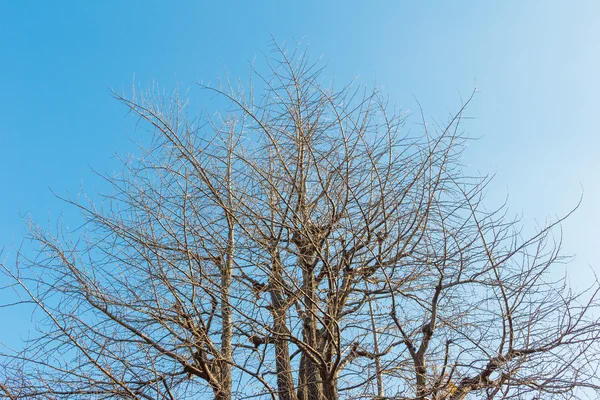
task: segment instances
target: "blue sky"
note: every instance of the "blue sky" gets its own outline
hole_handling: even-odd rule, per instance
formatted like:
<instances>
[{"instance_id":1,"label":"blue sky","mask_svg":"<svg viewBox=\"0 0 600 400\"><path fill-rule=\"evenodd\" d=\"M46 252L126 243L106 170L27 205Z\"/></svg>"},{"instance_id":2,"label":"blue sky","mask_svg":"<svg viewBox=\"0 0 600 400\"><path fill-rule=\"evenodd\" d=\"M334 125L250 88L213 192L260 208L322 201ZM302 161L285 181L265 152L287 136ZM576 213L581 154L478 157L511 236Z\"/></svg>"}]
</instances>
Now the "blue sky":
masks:
<instances>
[{"instance_id":1,"label":"blue sky","mask_svg":"<svg viewBox=\"0 0 600 400\"><path fill-rule=\"evenodd\" d=\"M125 153L134 149L128 137L133 133L135 120L126 116L126 109L111 98L109 89L129 91L133 81L145 88L155 81L163 88L191 88L190 95L197 93L196 82L213 80L226 72L232 77L247 77L249 61L268 50L271 37L292 44L301 39L309 43L311 57L322 57L328 64L327 74L340 83L357 76L360 83L384 85L394 103L414 111L417 98L429 118L445 118L476 85L479 92L467 114L473 118L465 127L472 137L482 137L465 152L465 162L478 171L497 174L488 196L491 205L502 202L507 195L511 213L522 215L529 226L558 214L563 214L576 204L584 187L584 201L578 212L564 224L564 251L577 254L573 278L576 282L591 273L588 265L600 273L600 258L595 251L600 223L600 143L597 120L600 88L600 2L590 1L462 1L410 2L308 1L298 2L262 1L250 2L140 1L46 2L4 1L0 6L0 88L0 247L20 244L26 229L21 217L29 216L43 225L70 210L50 192L77 194L82 186L91 192L102 184L90 169L109 172L119 168L114 153ZM416 117L410 128L418 129Z\"/></svg>"}]
</instances>

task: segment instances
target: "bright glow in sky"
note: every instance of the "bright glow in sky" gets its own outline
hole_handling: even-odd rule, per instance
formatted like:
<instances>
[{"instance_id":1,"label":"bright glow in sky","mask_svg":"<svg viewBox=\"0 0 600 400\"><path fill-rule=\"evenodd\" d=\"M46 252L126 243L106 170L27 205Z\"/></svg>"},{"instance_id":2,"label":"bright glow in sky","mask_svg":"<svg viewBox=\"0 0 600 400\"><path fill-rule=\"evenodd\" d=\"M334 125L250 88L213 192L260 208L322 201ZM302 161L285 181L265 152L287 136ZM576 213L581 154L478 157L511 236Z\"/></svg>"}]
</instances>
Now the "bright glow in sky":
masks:
<instances>
[{"instance_id":1,"label":"bright glow in sky","mask_svg":"<svg viewBox=\"0 0 600 400\"><path fill-rule=\"evenodd\" d=\"M30 216L43 225L70 210L49 192L77 194L81 185L91 192L100 182L89 167L105 172L119 168L113 155L134 149L127 136L133 133L134 120L126 117L126 110L109 96L109 88L129 90L133 80L144 87L156 80L163 88L191 88L190 95L194 97L195 82L212 80L226 72L232 77L247 77L248 61L266 51L271 37L292 44L301 38L309 42L312 58L324 57L328 64L327 73L341 83L358 75L360 83L384 85L394 103L415 110L417 97L428 117L442 119L460 107L460 93L466 98L476 85L479 92L467 114L475 118L464 126L472 137L482 137L465 152L465 162L481 172L498 174L489 193L491 204L501 203L508 193L510 212L523 215L527 225L564 213L577 204L583 186L584 196L581 208L564 225L564 251L579 255L572 265L574 282L590 273L589 265L600 273L600 258L596 252L600 222L600 143L597 120L600 88L600 1L476 1L426 2L302 1L292 5L277 1L235 2L162 1L137 1L57 2L4 2L0 10L1 87L0 108L0 246L20 243L26 230L21 216ZM416 117L411 129L419 129Z\"/></svg>"}]
</instances>

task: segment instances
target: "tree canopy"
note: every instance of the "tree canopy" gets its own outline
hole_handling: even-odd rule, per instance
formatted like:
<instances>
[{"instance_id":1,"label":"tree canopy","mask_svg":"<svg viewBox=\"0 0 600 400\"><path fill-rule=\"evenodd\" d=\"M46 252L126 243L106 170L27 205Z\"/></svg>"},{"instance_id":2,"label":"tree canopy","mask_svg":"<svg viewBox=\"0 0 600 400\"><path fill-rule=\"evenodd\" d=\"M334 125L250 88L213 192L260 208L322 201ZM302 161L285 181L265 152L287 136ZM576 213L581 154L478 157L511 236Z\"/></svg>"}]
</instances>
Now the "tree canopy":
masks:
<instances>
[{"instance_id":1,"label":"tree canopy","mask_svg":"<svg viewBox=\"0 0 600 400\"><path fill-rule=\"evenodd\" d=\"M599 391L598 356L597 281L586 291L576 293L558 273L565 259L560 252L560 236L553 236L560 218L527 237L521 233L519 221L509 216L505 208L486 210L483 196L490 178L468 176L460 161L467 138L460 127L471 95L444 124L428 124L424 116L417 132L405 127L406 114L391 108L382 92L349 85L339 88L323 83L322 67L299 48L292 52L276 46L275 56L268 56L268 71L252 70L252 84L199 85L222 110L191 117L185 97L157 92L114 96L150 131L151 139L137 157L124 160L122 173L104 176L112 190L99 200L64 199L85 217L85 231L49 231L31 223L30 234L40 251L19 254L16 264L5 262L2 267L21 302L36 304L37 332L17 351L4 351L0 359L0 389L7 398L92 398L181 399L211 396L218 400L259 398L289 400L354 399L437 399L572 398Z\"/></svg>"}]
</instances>

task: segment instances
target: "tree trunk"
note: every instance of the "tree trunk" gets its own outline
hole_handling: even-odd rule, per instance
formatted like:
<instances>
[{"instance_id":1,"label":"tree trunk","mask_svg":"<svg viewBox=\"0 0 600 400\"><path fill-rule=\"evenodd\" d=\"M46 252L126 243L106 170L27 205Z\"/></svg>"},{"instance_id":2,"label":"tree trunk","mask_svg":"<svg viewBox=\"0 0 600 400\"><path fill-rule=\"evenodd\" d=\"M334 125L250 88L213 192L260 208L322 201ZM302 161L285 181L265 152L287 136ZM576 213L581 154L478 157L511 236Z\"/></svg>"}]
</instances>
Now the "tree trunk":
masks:
<instances>
[{"instance_id":1,"label":"tree trunk","mask_svg":"<svg viewBox=\"0 0 600 400\"><path fill-rule=\"evenodd\" d=\"M329 376L326 371L322 371L322 380L323 394L325 399L330 400L337 400L338 398L337 375Z\"/></svg>"},{"instance_id":2,"label":"tree trunk","mask_svg":"<svg viewBox=\"0 0 600 400\"><path fill-rule=\"evenodd\" d=\"M298 400L296 394L293 381L288 339L289 335L289 331L286 322L287 309L282 299L282 291L283 278L278 254L274 252L273 257L271 276L270 289L272 308L272 314L274 322L273 326L274 336L273 342L275 347L278 396L279 400Z\"/></svg>"},{"instance_id":3,"label":"tree trunk","mask_svg":"<svg viewBox=\"0 0 600 400\"><path fill-rule=\"evenodd\" d=\"M424 364L419 364L415 365L416 379L416 400L425 400L427 395L426 380L426 368Z\"/></svg>"},{"instance_id":4,"label":"tree trunk","mask_svg":"<svg viewBox=\"0 0 600 400\"><path fill-rule=\"evenodd\" d=\"M317 309L315 299L316 284L314 275L310 263L306 259L302 261L304 274L304 288L305 294L304 299L306 307L306 312L304 316L303 333L303 339L305 344L311 348L318 351L319 347L317 332L317 319L316 321ZM322 385L319 367L310 356L303 354L305 358L304 381L306 385L307 400L323 400L323 394Z\"/></svg>"},{"instance_id":5,"label":"tree trunk","mask_svg":"<svg viewBox=\"0 0 600 400\"><path fill-rule=\"evenodd\" d=\"M220 290L221 300L222 331L221 336L221 355L222 359L220 363L219 373L220 375L220 390L215 397L216 400L230 400L232 395L231 391L232 387L231 367L232 357L232 319L230 301L230 294L229 292L231 284L235 243L234 231L232 222L228 221L229 225L228 238L225 263L222 265L221 276L221 286Z\"/></svg>"}]
</instances>

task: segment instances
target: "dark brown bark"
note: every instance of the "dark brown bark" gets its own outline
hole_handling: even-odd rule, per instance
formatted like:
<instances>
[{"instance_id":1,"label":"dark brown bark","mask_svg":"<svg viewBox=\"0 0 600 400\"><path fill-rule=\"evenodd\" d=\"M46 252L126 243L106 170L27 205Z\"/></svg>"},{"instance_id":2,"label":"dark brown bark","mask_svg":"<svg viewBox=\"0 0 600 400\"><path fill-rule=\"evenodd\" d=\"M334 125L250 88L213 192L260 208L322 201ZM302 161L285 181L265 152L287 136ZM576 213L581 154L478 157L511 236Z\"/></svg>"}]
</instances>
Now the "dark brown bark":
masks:
<instances>
[{"instance_id":1,"label":"dark brown bark","mask_svg":"<svg viewBox=\"0 0 600 400\"><path fill-rule=\"evenodd\" d=\"M292 373L292 369L289 351L289 332L286 319L287 313L287 305L283 298L284 294L282 288L283 282L282 267L277 251L273 249L270 283L271 307L271 313L273 317L273 342L275 349L277 380L277 391L279 400L297 400Z\"/></svg>"},{"instance_id":2,"label":"dark brown bark","mask_svg":"<svg viewBox=\"0 0 600 400\"><path fill-rule=\"evenodd\" d=\"M315 252L301 246L301 265L303 272L303 284L305 311L303 325L303 341L308 350L304 350L306 354L311 349L319 354L320 346L317 328L317 316L318 311L316 301L316 284L313 267L312 257ZM303 353L304 359L304 374L303 383L305 381L307 397L308 400L323 400L323 390L320 373L320 367L313 358ZM311 238L312 241L317 238Z\"/></svg>"}]
</instances>

